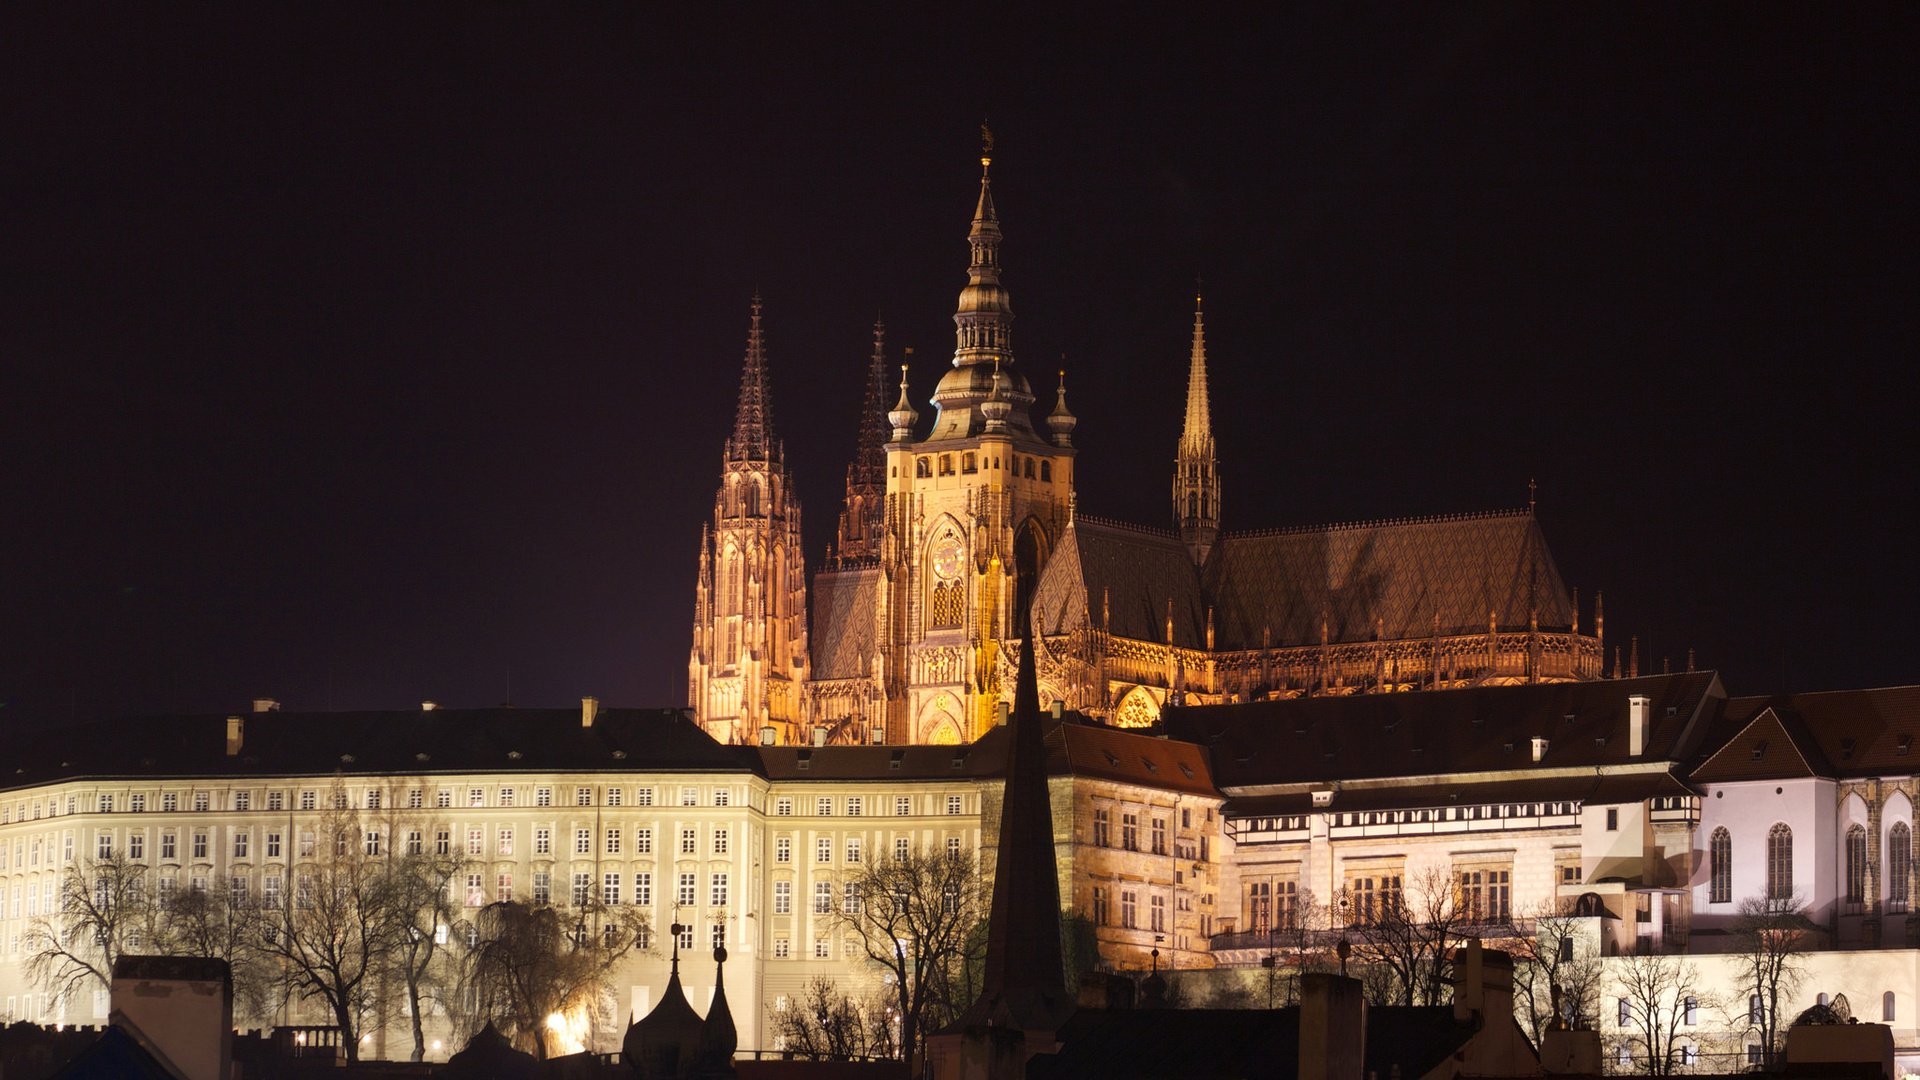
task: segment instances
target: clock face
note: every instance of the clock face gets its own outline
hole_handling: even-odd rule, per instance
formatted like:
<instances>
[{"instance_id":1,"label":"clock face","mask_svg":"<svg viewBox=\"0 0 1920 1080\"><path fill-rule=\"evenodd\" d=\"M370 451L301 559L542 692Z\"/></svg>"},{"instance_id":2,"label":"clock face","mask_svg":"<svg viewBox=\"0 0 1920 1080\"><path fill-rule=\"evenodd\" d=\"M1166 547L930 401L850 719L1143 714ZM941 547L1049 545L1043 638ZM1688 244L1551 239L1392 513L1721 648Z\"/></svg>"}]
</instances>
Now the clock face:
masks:
<instances>
[{"instance_id":1,"label":"clock face","mask_svg":"<svg viewBox=\"0 0 1920 1080\"><path fill-rule=\"evenodd\" d=\"M952 580L959 575L963 556L962 547L957 537L949 535L938 542L933 552L932 564L935 575L942 580Z\"/></svg>"}]
</instances>

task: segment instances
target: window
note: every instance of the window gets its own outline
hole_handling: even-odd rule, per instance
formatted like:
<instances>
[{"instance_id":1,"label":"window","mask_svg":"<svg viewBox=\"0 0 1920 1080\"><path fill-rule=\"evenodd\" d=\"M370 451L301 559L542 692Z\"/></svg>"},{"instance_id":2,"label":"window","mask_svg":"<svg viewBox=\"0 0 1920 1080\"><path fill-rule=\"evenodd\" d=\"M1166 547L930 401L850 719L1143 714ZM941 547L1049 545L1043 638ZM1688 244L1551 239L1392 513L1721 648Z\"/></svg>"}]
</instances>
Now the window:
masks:
<instances>
[{"instance_id":1,"label":"window","mask_svg":"<svg viewBox=\"0 0 1920 1080\"><path fill-rule=\"evenodd\" d=\"M206 792L197 792L193 794L192 809L197 812L207 812L210 808L210 793Z\"/></svg>"},{"instance_id":2,"label":"window","mask_svg":"<svg viewBox=\"0 0 1920 1080\"><path fill-rule=\"evenodd\" d=\"M725 855L729 853L730 843L730 832L726 827L715 828L712 838L712 854L717 855Z\"/></svg>"},{"instance_id":3,"label":"window","mask_svg":"<svg viewBox=\"0 0 1920 1080\"><path fill-rule=\"evenodd\" d=\"M696 901L696 877L694 873L688 872L678 874L676 899L676 903L682 906L693 906Z\"/></svg>"},{"instance_id":4,"label":"window","mask_svg":"<svg viewBox=\"0 0 1920 1080\"><path fill-rule=\"evenodd\" d=\"M722 787L714 790L713 795L713 805L717 807L725 807L730 805L730 793L729 789Z\"/></svg>"},{"instance_id":5,"label":"window","mask_svg":"<svg viewBox=\"0 0 1920 1080\"><path fill-rule=\"evenodd\" d=\"M1731 841L1729 832L1725 827L1715 828L1710 839L1709 852L1710 874L1710 903L1729 903L1731 899Z\"/></svg>"},{"instance_id":6,"label":"window","mask_svg":"<svg viewBox=\"0 0 1920 1080\"><path fill-rule=\"evenodd\" d=\"M1748 1022L1752 1024L1765 1024L1765 1014L1764 999L1760 994L1750 995Z\"/></svg>"},{"instance_id":7,"label":"window","mask_svg":"<svg viewBox=\"0 0 1920 1080\"><path fill-rule=\"evenodd\" d=\"M654 789L650 787L636 788L635 806L649 807L654 805Z\"/></svg>"},{"instance_id":8,"label":"window","mask_svg":"<svg viewBox=\"0 0 1920 1080\"><path fill-rule=\"evenodd\" d=\"M815 883L813 909L814 914L830 914L832 910L832 886L830 882L822 880Z\"/></svg>"},{"instance_id":9,"label":"window","mask_svg":"<svg viewBox=\"0 0 1920 1080\"><path fill-rule=\"evenodd\" d=\"M1883 993L1882 1000L1882 1022L1890 1023L1896 1020L1896 994L1890 990Z\"/></svg>"},{"instance_id":10,"label":"window","mask_svg":"<svg viewBox=\"0 0 1920 1080\"><path fill-rule=\"evenodd\" d=\"M1110 819L1110 811L1105 808L1095 808L1093 818L1093 843L1097 846L1106 847L1111 846Z\"/></svg>"},{"instance_id":11,"label":"window","mask_svg":"<svg viewBox=\"0 0 1920 1080\"><path fill-rule=\"evenodd\" d=\"M862 816L864 807L864 798L856 796L854 797L848 797L846 801L846 810L847 816L853 817Z\"/></svg>"},{"instance_id":12,"label":"window","mask_svg":"<svg viewBox=\"0 0 1920 1080\"><path fill-rule=\"evenodd\" d=\"M535 792L535 805L538 807L550 807L552 804L552 789L549 787L538 787Z\"/></svg>"},{"instance_id":13,"label":"window","mask_svg":"<svg viewBox=\"0 0 1920 1080\"><path fill-rule=\"evenodd\" d=\"M948 795L946 801L946 813L949 815L958 815L962 813L962 799L960 795L955 794L953 795Z\"/></svg>"},{"instance_id":14,"label":"window","mask_svg":"<svg viewBox=\"0 0 1920 1080\"><path fill-rule=\"evenodd\" d=\"M1248 885L1247 928L1253 932L1265 932L1274 928L1272 920L1272 883L1268 881L1253 881Z\"/></svg>"},{"instance_id":15,"label":"window","mask_svg":"<svg viewBox=\"0 0 1920 1080\"><path fill-rule=\"evenodd\" d=\"M832 862L833 844L831 838L821 837L816 840L816 863L828 863Z\"/></svg>"},{"instance_id":16,"label":"window","mask_svg":"<svg viewBox=\"0 0 1920 1080\"><path fill-rule=\"evenodd\" d=\"M814 944L814 956L818 959L826 959L830 958L830 949L829 942L824 938L817 938Z\"/></svg>"},{"instance_id":17,"label":"window","mask_svg":"<svg viewBox=\"0 0 1920 1080\"><path fill-rule=\"evenodd\" d=\"M1164 856L1167 852L1167 824L1164 818L1152 818L1151 823L1151 849L1153 854Z\"/></svg>"},{"instance_id":18,"label":"window","mask_svg":"<svg viewBox=\"0 0 1920 1080\"><path fill-rule=\"evenodd\" d=\"M774 891L773 912L777 915L791 914L792 896L792 883L786 881L774 882Z\"/></svg>"},{"instance_id":19,"label":"window","mask_svg":"<svg viewBox=\"0 0 1920 1080\"><path fill-rule=\"evenodd\" d=\"M605 829L605 854L619 854L622 847L622 830L616 826Z\"/></svg>"},{"instance_id":20,"label":"window","mask_svg":"<svg viewBox=\"0 0 1920 1080\"><path fill-rule=\"evenodd\" d=\"M680 793L680 805L684 807L698 806L699 802L698 797L698 789L694 787L682 787Z\"/></svg>"},{"instance_id":21,"label":"window","mask_svg":"<svg viewBox=\"0 0 1920 1080\"><path fill-rule=\"evenodd\" d=\"M1121 926L1125 928L1137 928L1137 900L1135 891L1122 889L1120 899L1120 910Z\"/></svg>"},{"instance_id":22,"label":"window","mask_svg":"<svg viewBox=\"0 0 1920 1080\"><path fill-rule=\"evenodd\" d=\"M605 804L609 807L618 807L622 805L623 791L619 788L610 788L606 790L605 799Z\"/></svg>"},{"instance_id":23,"label":"window","mask_svg":"<svg viewBox=\"0 0 1920 1080\"><path fill-rule=\"evenodd\" d=\"M1122 813L1122 849L1129 851L1139 851L1138 824L1138 815L1133 813Z\"/></svg>"},{"instance_id":24,"label":"window","mask_svg":"<svg viewBox=\"0 0 1920 1080\"><path fill-rule=\"evenodd\" d=\"M896 796L894 802L894 812L896 816L909 816L911 813L911 807L912 801L910 796Z\"/></svg>"},{"instance_id":25,"label":"window","mask_svg":"<svg viewBox=\"0 0 1920 1080\"><path fill-rule=\"evenodd\" d=\"M498 798L498 805L502 807L514 807L516 800L514 788L507 787L500 790Z\"/></svg>"},{"instance_id":26,"label":"window","mask_svg":"<svg viewBox=\"0 0 1920 1080\"><path fill-rule=\"evenodd\" d=\"M651 872L635 872L634 877L634 904L642 906L651 906L652 902L651 877Z\"/></svg>"},{"instance_id":27,"label":"window","mask_svg":"<svg viewBox=\"0 0 1920 1080\"><path fill-rule=\"evenodd\" d=\"M1154 894L1150 899L1151 929L1156 932L1164 932L1166 928L1166 901L1164 896Z\"/></svg>"},{"instance_id":28,"label":"window","mask_svg":"<svg viewBox=\"0 0 1920 1080\"><path fill-rule=\"evenodd\" d=\"M251 811L251 793L247 791L235 792L233 799L233 809L237 811ZM377 809L378 803L378 792L372 792L369 796L373 801L369 804Z\"/></svg>"},{"instance_id":29,"label":"window","mask_svg":"<svg viewBox=\"0 0 1920 1080\"><path fill-rule=\"evenodd\" d=\"M791 816L793 812L793 799L784 797L776 800L775 807L775 816Z\"/></svg>"},{"instance_id":30,"label":"window","mask_svg":"<svg viewBox=\"0 0 1920 1080\"><path fill-rule=\"evenodd\" d=\"M1276 912L1277 925L1279 929L1292 930L1298 928L1298 883L1290 880L1277 882L1275 886Z\"/></svg>"},{"instance_id":31,"label":"window","mask_svg":"<svg viewBox=\"0 0 1920 1080\"><path fill-rule=\"evenodd\" d=\"M551 876L549 871L536 871L532 874L531 887L532 902L536 905L546 905L551 903Z\"/></svg>"},{"instance_id":32,"label":"window","mask_svg":"<svg viewBox=\"0 0 1920 1080\"><path fill-rule=\"evenodd\" d=\"M575 831L574 853L582 855L591 854L592 848L592 830L587 827L577 827Z\"/></svg>"},{"instance_id":33,"label":"window","mask_svg":"<svg viewBox=\"0 0 1920 1080\"><path fill-rule=\"evenodd\" d=\"M503 903L510 903L513 899L513 874L509 871L503 871L497 875L496 899Z\"/></svg>"},{"instance_id":34,"label":"window","mask_svg":"<svg viewBox=\"0 0 1920 1080\"><path fill-rule=\"evenodd\" d=\"M851 864L856 864L862 862L862 841L858 838L848 838L846 846L846 861Z\"/></svg>"},{"instance_id":35,"label":"window","mask_svg":"<svg viewBox=\"0 0 1920 1080\"><path fill-rule=\"evenodd\" d=\"M858 884L853 881L848 881L843 884L842 914L853 915L860 914L862 907L861 896Z\"/></svg>"},{"instance_id":36,"label":"window","mask_svg":"<svg viewBox=\"0 0 1920 1080\"><path fill-rule=\"evenodd\" d=\"M783 937L775 939L773 949L775 958L785 959L790 955L790 944L789 939Z\"/></svg>"},{"instance_id":37,"label":"window","mask_svg":"<svg viewBox=\"0 0 1920 1080\"><path fill-rule=\"evenodd\" d=\"M469 827L466 832L465 851L467 855L476 857L482 855L484 850L484 830L479 827Z\"/></svg>"},{"instance_id":38,"label":"window","mask_svg":"<svg viewBox=\"0 0 1920 1080\"><path fill-rule=\"evenodd\" d=\"M441 789L436 792L435 801L435 807L441 809L450 808L452 803L452 795L450 790L446 789Z\"/></svg>"},{"instance_id":39,"label":"window","mask_svg":"<svg viewBox=\"0 0 1920 1080\"><path fill-rule=\"evenodd\" d=\"M1619 813L1618 808L1610 807L1606 811L1606 831L1618 831L1619 825Z\"/></svg>"},{"instance_id":40,"label":"window","mask_svg":"<svg viewBox=\"0 0 1920 1080\"><path fill-rule=\"evenodd\" d=\"M1763 1063L1762 1047L1758 1044L1747 1044L1747 1063L1750 1069L1758 1069Z\"/></svg>"},{"instance_id":41,"label":"window","mask_svg":"<svg viewBox=\"0 0 1920 1080\"><path fill-rule=\"evenodd\" d=\"M497 851L500 856L510 856L514 854L514 829L510 827L501 827L497 832Z\"/></svg>"},{"instance_id":42,"label":"window","mask_svg":"<svg viewBox=\"0 0 1920 1080\"><path fill-rule=\"evenodd\" d=\"M423 854L424 848L422 834L418 829L412 829L407 832L406 842L406 855L415 856ZM270 833L268 838L270 855L277 853L278 835Z\"/></svg>"},{"instance_id":43,"label":"window","mask_svg":"<svg viewBox=\"0 0 1920 1080\"><path fill-rule=\"evenodd\" d=\"M829 797L820 797L816 799L816 816L832 816L832 799Z\"/></svg>"},{"instance_id":44,"label":"window","mask_svg":"<svg viewBox=\"0 0 1920 1080\"><path fill-rule=\"evenodd\" d=\"M97 835L96 858L105 860L112 856L113 842L111 833L102 832Z\"/></svg>"},{"instance_id":45,"label":"window","mask_svg":"<svg viewBox=\"0 0 1920 1080\"><path fill-rule=\"evenodd\" d=\"M146 798L145 794L133 794L129 796L129 807L130 811L137 813L146 811Z\"/></svg>"},{"instance_id":46,"label":"window","mask_svg":"<svg viewBox=\"0 0 1920 1080\"><path fill-rule=\"evenodd\" d=\"M580 907L586 906L591 901L592 885L590 872L579 871L572 874L571 896L573 906Z\"/></svg>"},{"instance_id":47,"label":"window","mask_svg":"<svg viewBox=\"0 0 1920 1080\"><path fill-rule=\"evenodd\" d=\"M1109 917L1108 904L1108 896L1106 888L1102 886L1092 886L1091 920L1095 926L1104 926L1108 924Z\"/></svg>"},{"instance_id":48,"label":"window","mask_svg":"<svg viewBox=\"0 0 1920 1080\"><path fill-rule=\"evenodd\" d=\"M143 860L145 856L145 834L142 830L129 833L127 849L129 858L135 860Z\"/></svg>"},{"instance_id":49,"label":"window","mask_svg":"<svg viewBox=\"0 0 1920 1080\"><path fill-rule=\"evenodd\" d=\"M1910 830L1906 822L1896 822L1888 832L1887 843L1888 885L1888 905L1891 912L1905 912L1909 907L1912 871L1912 847Z\"/></svg>"},{"instance_id":50,"label":"window","mask_svg":"<svg viewBox=\"0 0 1920 1080\"><path fill-rule=\"evenodd\" d=\"M729 896L729 878L727 873L721 872L710 875L710 906L717 907L723 907L727 905Z\"/></svg>"},{"instance_id":51,"label":"window","mask_svg":"<svg viewBox=\"0 0 1920 1080\"><path fill-rule=\"evenodd\" d=\"M178 793L168 792L161 795L161 803L163 812L176 812L178 809Z\"/></svg>"},{"instance_id":52,"label":"window","mask_svg":"<svg viewBox=\"0 0 1920 1080\"><path fill-rule=\"evenodd\" d=\"M1848 828L1845 838L1845 874L1846 902L1850 909L1856 911L1864 905L1867 869L1866 835L1862 825L1856 824Z\"/></svg>"},{"instance_id":53,"label":"window","mask_svg":"<svg viewBox=\"0 0 1920 1080\"><path fill-rule=\"evenodd\" d=\"M962 853L962 842L960 837L947 837L945 844L946 855L950 859L956 859L960 857Z\"/></svg>"},{"instance_id":54,"label":"window","mask_svg":"<svg viewBox=\"0 0 1920 1080\"><path fill-rule=\"evenodd\" d=\"M442 856L450 855L452 851L451 836L450 830L446 828L436 829L435 854ZM305 846L303 843L303 854L311 854L309 850L304 850Z\"/></svg>"},{"instance_id":55,"label":"window","mask_svg":"<svg viewBox=\"0 0 1920 1080\"><path fill-rule=\"evenodd\" d=\"M635 832L635 842L634 849L636 854L645 855L653 855L653 831L650 826L637 828Z\"/></svg>"},{"instance_id":56,"label":"window","mask_svg":"<svg viewBox=\"0 0 1920 1080\"><path fill-rule=\"evenodd\" d=\"M250 834L248 830L241 829L234 832L233 837L233 858L238 859L244 859L249 857L250 845Z\"/></svg>"},{"instance_id":57,"label":"window","mask_svg":"<svg viewBox=\"0 0 1920 1080\"><path fill-rule=\"evenodd\" d=\"M263 879L262 895L264 904L269 907L277 908L280 903L283 886L282 877L269 875Z\"/></svg>"},{"instance_id":58,"label":"window","mask_svg":"<svg viewBox=\"0 0 1920 1080\"><path fill-rule=\"evenodd\" d=\"M584 807L592 805L592 789L589 787L578 787L576 790L576 801L575 805Z\"/></svg>"},{"instance_id":59,"label":"window","mask_svg":"<svg viewBox=\"0 0 1920 1080\"><path fill-rule=\"evenodd\" d=\"M552 839L551 828L546 826L539 826L534 829L534 854L539 855L550 855L552 850Z\"/></svg>"},{"instance_id":60,"label":"window","mask_svg":"<svg viewBox=\"0 0 1920 1080\"><path fill-rule=\"evenodd\" d=\"M421 809L424 805L424 792L418 788L409 790L406 804L408 809ZM268 795L268 810L280 810L280 793L275 792Z\"/></svg>"},{"instance_id":61,"label":"window","mask_svg":"<svg viewBox=\"0 0 1920 1080\"><path fill-rule=\"evenodd\" d=\"M1511 870L1503 868L1497 868L1462 870L1459 880L1463 914L1469 922L1490 923L1504 923L1510 921L1511 883Z\"/></svg>"},{"instance_id":62,"label":"window","mask_svg":"<svg viewBox=\"0 0 1920 1080\"><path fill-rule=\"evenodd\" d=\"M602 900L609 905L618 905L621 901L621 874L617 872L608 872L603 875L602 890Z\"/></svg>"},{"instance_id":63,"label":"window","mask_svg":"<svg viewBox=\"0 0 1920 1080\"><path fill-rule=\"evenodd\" d=\"M380 809L382 802L382 793L377 789L370 789L365 794L365 808L370 809ZM241 810L247 809L248 795L244 791L235 794L235 810Z\"/></svg>"},{"instance_id":64,"label":"window","mask_svg":"<svg viewBox=\"0 0 1920 1080\"><path fill-rule=\"evenodd\" d=\"M1684 1044L1680 1049L1680 1064L1685 1067L1693 1067L1698 1064L1699 1056L1698 1046L1691 1044Z\"/></svg>"},{"instance_id":65,"label":"window","mask_svg":"<svg viewBox=\"0 0 1920 1080\"><path fill-rule=\"evenodd\" d=\"M1690 1026L1697 1025L1698 1021L1697 1016L1698 1004L1696 996L1689 995L1685 997L1682 1009L1682 1024Z\"/></svg>"},{"instance_id":66,"label":"window","mask_svg":"<svg viewBox=\"0 0 1920 1080\"><path fill-rule=\"evenodd\" d=\"M896 837L894 843L893 856L896 861L906 860L910 855L910 840L905 837Z\"/></svg>"},{"instance_id":67,"label":"window","mask_svg":"<svg viewBox=\"0 0 1920 1080\"><path fill-rule=\"evenodd\" d=\"M684 855L692 855L697 853L697 832L694 828L689 827L681 829L680 840L680 853Z\"/></svg>"},{"instance_id":68,"label":"window","mask_svg":"<svg viewBox=\"0 0 1920 1080\"><path fill-rule=\"evenodd\" d=\"M1792 836L1790 827L1784 823L1776 823L1769 831L1767 842L1767 898L1778 900L1790 899L1793 895Z\"/></svg>"},{"instance_id":69,"label":"window","mask_svg":"<svg viewBox=\"0 0 1920 1080\"><path fill-rule=\"evenodd\" d=\"M1631 1016L1631 1005L1628 999L1620 998L1617 1002L1617 1024L1624 1027L1629 1024Z\"/></svg>"},{"instance_id":70,"label":"window","mask_svg":"<svg viewBox=\"0 0 1920 1080\"><path fill-rule=\"evenodd\" d=\"M790 837L783 836L776 839L776 863L786 864L792 862L792 855L793 843Z\"/></svg>"},{"instance_id":71,"label":"window","mask_svg":"<svg viewBox=\"0 0 1920 1080\"><path fill-rule=\"evenodd\" d=\"M192 858L196 860L206 860L208 856L209 844L208 835L205 830L196 830L192 837Z\"/></svg>"}]
</instances>

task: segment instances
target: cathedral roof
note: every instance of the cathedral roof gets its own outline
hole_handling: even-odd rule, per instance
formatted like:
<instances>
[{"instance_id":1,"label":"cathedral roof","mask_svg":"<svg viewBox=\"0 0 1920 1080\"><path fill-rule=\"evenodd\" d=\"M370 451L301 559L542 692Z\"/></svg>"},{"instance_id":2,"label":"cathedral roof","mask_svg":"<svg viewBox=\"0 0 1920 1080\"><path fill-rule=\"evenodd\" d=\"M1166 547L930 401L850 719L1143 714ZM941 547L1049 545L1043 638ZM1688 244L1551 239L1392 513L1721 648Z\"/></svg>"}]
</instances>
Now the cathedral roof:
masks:
<instances>
[{"instance_id":1,"label":"cathedral roof","mask_svg":"<svg viewBox=\"0 0 1920 1080\"><path fill-rule=\"evenodd\" d=\"M849 569L823 570L815 574L810 591L812 679L821 680L856 678L868 674L868 664L875 648L881 569L875 565Z\"/></svg>"},{"instance_id":2,"label":"cathedral roof","mask_svg":"<svg viewBox=\"0 0 1920 1080\"><path fill-rule=\"evenodd\" d=\"M1270 786L1569 769L1590 773L1593 768L1690 761L1725 696L1715 672L1695 672L1635 679L1307 698L1166 710L1165 727L1172 737L1199 743L1210 751L1215 780L1224 791ZM1651 710L1644 754L1630 754L1628 731L1629 697L1647 696ZM1540 763L1532 762L1532 739L1548 740Z\"/></svg>"},{"instance_id":3,"label":"cathedral roof","mask_svg":"<svg viewBox=\"0 0 1920 1080\"><path fill-rule=\"evenodd\" d=\"M1206 608L1200 577L1182 540L1173 533L1078 516L1044 569L1034 606L1044 634L1064 633L1083 625L1101 626L1104 610L1107 630L1120 638L1165 642L1170 601L1174 643L1187 648L1204 647Z\"/></svg>"},{"instance_id":4,"label":"cathedral roof","mask_svg":"<svg viewBox=\"0 0 1920 1080\"><path fill-rule=\"evenodd\" d=\"M1727 740L1692 772L1695 782L1730 782L1759 779L1785 779L1810 776L1838 778L1912 773L1920 750L1920 686L1899 687L1735 698L1726 703Z\"/></svg>"},{"instance_id":5,"label":"cathedral roof","mask_svg":"<svg viewBox=\"0 0 1920 1080\"><path fill-rule=\"evenodd\" d=\"M1525 511L1222 535L1205 567L1203 578L1214 612L1220 648L1257 648L1269 630L1274 646L1319 644L1323 618L1332 643L1388 640L1429 637L1437 630L1442 635L1486 633L1490 612L1502 629L1525 629L1536 606L1540 627L1570 627L1573 616L1567 592L1533 515Z\"/></svg>"},{"instance_id":6,"label":"cathedral roof","mask_svg":"<svg viewBox=\"0 0 1920 1080\"><path fill-rule=\"evenodd\" d=\"M444 773L592 771L751 772L757 760L714 742L682 710L598 708L591 728L581 726L581 709L504 708L321 712L278 711L241 715L241 752L227 755L227 715L135 717L14 734L5 788L36 785L82 777L408 775Z\"/></svg>"}]
</instances>

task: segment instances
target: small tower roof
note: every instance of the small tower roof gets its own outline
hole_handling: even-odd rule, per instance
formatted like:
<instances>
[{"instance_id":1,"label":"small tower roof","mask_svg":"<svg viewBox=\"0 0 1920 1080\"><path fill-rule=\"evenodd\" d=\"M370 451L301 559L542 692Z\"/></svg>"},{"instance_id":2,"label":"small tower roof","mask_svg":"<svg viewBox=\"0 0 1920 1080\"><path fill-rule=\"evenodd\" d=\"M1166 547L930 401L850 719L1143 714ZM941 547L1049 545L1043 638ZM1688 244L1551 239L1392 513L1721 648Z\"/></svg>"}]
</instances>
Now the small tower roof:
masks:
<instances>
[{"instance_id":1,"label":"small tower roof","mask_svg":"<svg viewBox=\"0 0 1920 1080\"><path fill-rule=\"evenodd\" d=\"M678 972L678 939L682 926L675 924L670 928L674 941L669 981L657 1006L645 1017L630 1024L623 1041L622 1060L643 1080L669 1080L687 1075L695 1063L703 1038L703 1022L684 996Z\"/></svg>"}]
</instances>

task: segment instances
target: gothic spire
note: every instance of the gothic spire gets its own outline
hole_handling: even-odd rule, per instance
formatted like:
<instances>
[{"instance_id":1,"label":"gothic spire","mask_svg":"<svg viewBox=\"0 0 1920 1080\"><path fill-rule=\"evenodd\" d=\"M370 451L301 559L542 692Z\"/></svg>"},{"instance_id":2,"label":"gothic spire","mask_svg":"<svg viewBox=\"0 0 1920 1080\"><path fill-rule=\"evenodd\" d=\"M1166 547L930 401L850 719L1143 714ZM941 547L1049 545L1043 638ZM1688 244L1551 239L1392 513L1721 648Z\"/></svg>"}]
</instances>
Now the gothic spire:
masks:
<instances>
[{"instance_id":1,"label":"gothic spire","mask_svg":"<svg viewBox=\"0 0 1920 1080\"><path fill-rule=\"evenodd\" d=\"M727 457L732 460L771 460L776 443L772 431L771 401L766 368L762 322L762 301L757 291L752 300L750 324L734 430L727 443Z\"/></svg>"},{"instance_id":2,"label":"gothic spire","mask_svg":"<svg viewBox=\"0 0 1920 1080\"><path fill-rule=\"evenodd\" d=\"M969 282L961 294L954 319L956 326L955 366L1000 362L1011 363L1010 330L1012 314L1008 295L1001 286L999 249L1002 239L991 191L992 135L983 125L980 191L968 238L970 251Z\"/></svg>"},{"instance_id":3,"label":"gothic spire","mask_svg":"<svg viewBox=\"0 0 1920 1080\"><path fill-rule=\"evenodd\" d=\"M1211 432L1202 300L1196 295L1184 428L1178 446L1173 490L1175 519L1194 562L1204 563L1218 533L1220 509L1220 484L1214 438Z\"/></svg>"},{"instance_id":4,"label":"gothic spire","mask_svg":"<svg viewBox=\"0 0 1920 1080\"><path fill-rule=\"evenodd\" d=\"M884 348L885 324L877 319L873 329L873 348L869 361L866 388L861 410L855 455L847 470L846 487L833 556L837 560L867 558L878 554L884 517L885 477L885 446L892 432L888 407L889 384Z\"/></svg>"}]
</instances>

